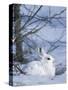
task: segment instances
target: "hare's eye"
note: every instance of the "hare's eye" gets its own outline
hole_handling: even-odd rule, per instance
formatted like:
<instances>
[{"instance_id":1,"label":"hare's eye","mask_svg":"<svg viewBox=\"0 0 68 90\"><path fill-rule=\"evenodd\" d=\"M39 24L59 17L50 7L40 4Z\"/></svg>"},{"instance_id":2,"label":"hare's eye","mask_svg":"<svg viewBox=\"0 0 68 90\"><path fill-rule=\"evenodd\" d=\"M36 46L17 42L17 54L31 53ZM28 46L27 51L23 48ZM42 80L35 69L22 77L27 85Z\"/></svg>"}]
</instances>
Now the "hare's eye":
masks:
<instances>
[{"instance_id":1,"label":"hare's eye","mask_svg":"<svg viewBox=\"0 0 68 90\"><path fill-rule=\"evenodd\" d=\"M50 60L49 56L48 58L47 56L47 60Z\"/></svg>"}]
</instances>

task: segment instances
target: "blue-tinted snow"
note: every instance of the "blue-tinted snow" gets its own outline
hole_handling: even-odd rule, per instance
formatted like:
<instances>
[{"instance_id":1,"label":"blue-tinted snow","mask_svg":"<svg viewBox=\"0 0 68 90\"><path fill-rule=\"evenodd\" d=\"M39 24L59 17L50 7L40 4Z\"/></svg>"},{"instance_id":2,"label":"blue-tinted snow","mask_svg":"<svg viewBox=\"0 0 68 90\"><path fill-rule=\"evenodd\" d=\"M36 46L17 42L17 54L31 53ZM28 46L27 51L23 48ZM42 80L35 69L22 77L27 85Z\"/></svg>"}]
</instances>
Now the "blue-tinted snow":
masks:
<instances>
[{"instance_id":1,"label":"blue-tinted snow","mask_svg":"<svg viewBox=\"0 0 68 90\"><path fill-rule=\"evenodd\" d=\"M19 76L15 76L13 79L13 85L17 86L17 85L21 86L24 85L22 86L27 85L40 85L53 84L59 84L66 83L66 77L65 76L67 75L63 74L59 76L57 76L52 80L48 79L44 76L38 76L24 75L20 74Z\"/></svg>"}]
</instances>

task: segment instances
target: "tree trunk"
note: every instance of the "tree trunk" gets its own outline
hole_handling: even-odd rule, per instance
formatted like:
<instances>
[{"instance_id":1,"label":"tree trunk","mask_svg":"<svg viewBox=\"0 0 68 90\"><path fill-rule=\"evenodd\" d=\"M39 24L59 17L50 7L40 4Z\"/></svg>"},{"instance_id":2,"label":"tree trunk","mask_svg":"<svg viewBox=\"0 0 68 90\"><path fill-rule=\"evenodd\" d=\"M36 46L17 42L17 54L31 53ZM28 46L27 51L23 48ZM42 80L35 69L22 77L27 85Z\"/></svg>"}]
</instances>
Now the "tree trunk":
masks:
<instances>
[{"instance_id":1,"label":"tree trunk","mask_svg":"<svg viewBox=\"0 0 68 90\"><path fill-rule=\"evenodd\" d=\"M15 33L18 37L15 43L16 45L16 61L23 62L23 55L22 46L22 42L20 42L21 38L21 34L20 34L19 30L21 26L21 20L20 20L16 23L18 24L15 26ZM22 5L14 5L14 21L15 21L19 19L20 19L20 7Z\"/></svg>"}]
</instances>

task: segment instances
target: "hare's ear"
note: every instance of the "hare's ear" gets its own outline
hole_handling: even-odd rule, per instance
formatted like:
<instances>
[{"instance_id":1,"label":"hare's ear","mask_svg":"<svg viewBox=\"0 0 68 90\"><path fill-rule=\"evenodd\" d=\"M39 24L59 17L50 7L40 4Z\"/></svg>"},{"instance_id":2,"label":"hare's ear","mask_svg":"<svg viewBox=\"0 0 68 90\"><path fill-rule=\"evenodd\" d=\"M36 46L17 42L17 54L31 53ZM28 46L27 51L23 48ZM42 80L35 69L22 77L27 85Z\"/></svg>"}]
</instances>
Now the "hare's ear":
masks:
<instances>
[{"instance_id":1,"label":"hare's ear","mask_svg":"<svg viewBox=\"0 0 68 90\"><path fill-rule=\"evenodd\" d=\"M42 51L42 55L46 55L46 53L44 49L42 47L41 53Z\"/></svg>"}]
</instances>

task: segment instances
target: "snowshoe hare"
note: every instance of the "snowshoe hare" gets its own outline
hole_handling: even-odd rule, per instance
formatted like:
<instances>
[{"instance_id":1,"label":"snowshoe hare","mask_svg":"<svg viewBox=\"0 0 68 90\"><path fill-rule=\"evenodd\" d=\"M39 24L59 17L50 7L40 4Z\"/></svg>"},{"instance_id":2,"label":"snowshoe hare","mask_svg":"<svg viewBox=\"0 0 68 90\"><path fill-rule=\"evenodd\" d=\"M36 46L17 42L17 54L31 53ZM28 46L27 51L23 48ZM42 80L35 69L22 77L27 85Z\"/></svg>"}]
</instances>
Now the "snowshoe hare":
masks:
<instances>
[{"instance_id":1,"label":"snowshoe hare","mask_svg":"<svg viewBox=\"0 0 68 90\"><path fill-rule=\"evenodd\" d=\"M23 69L24 72L29 75L36 75L43 76L43 75L51 79L53 79L55 75L55 67L54 63L55 59L50 55L45 53L44 49L42 49L42 54L40 55L41 59L38 61L32 61L25 65Z\"/></svg>"}]
</instances>

